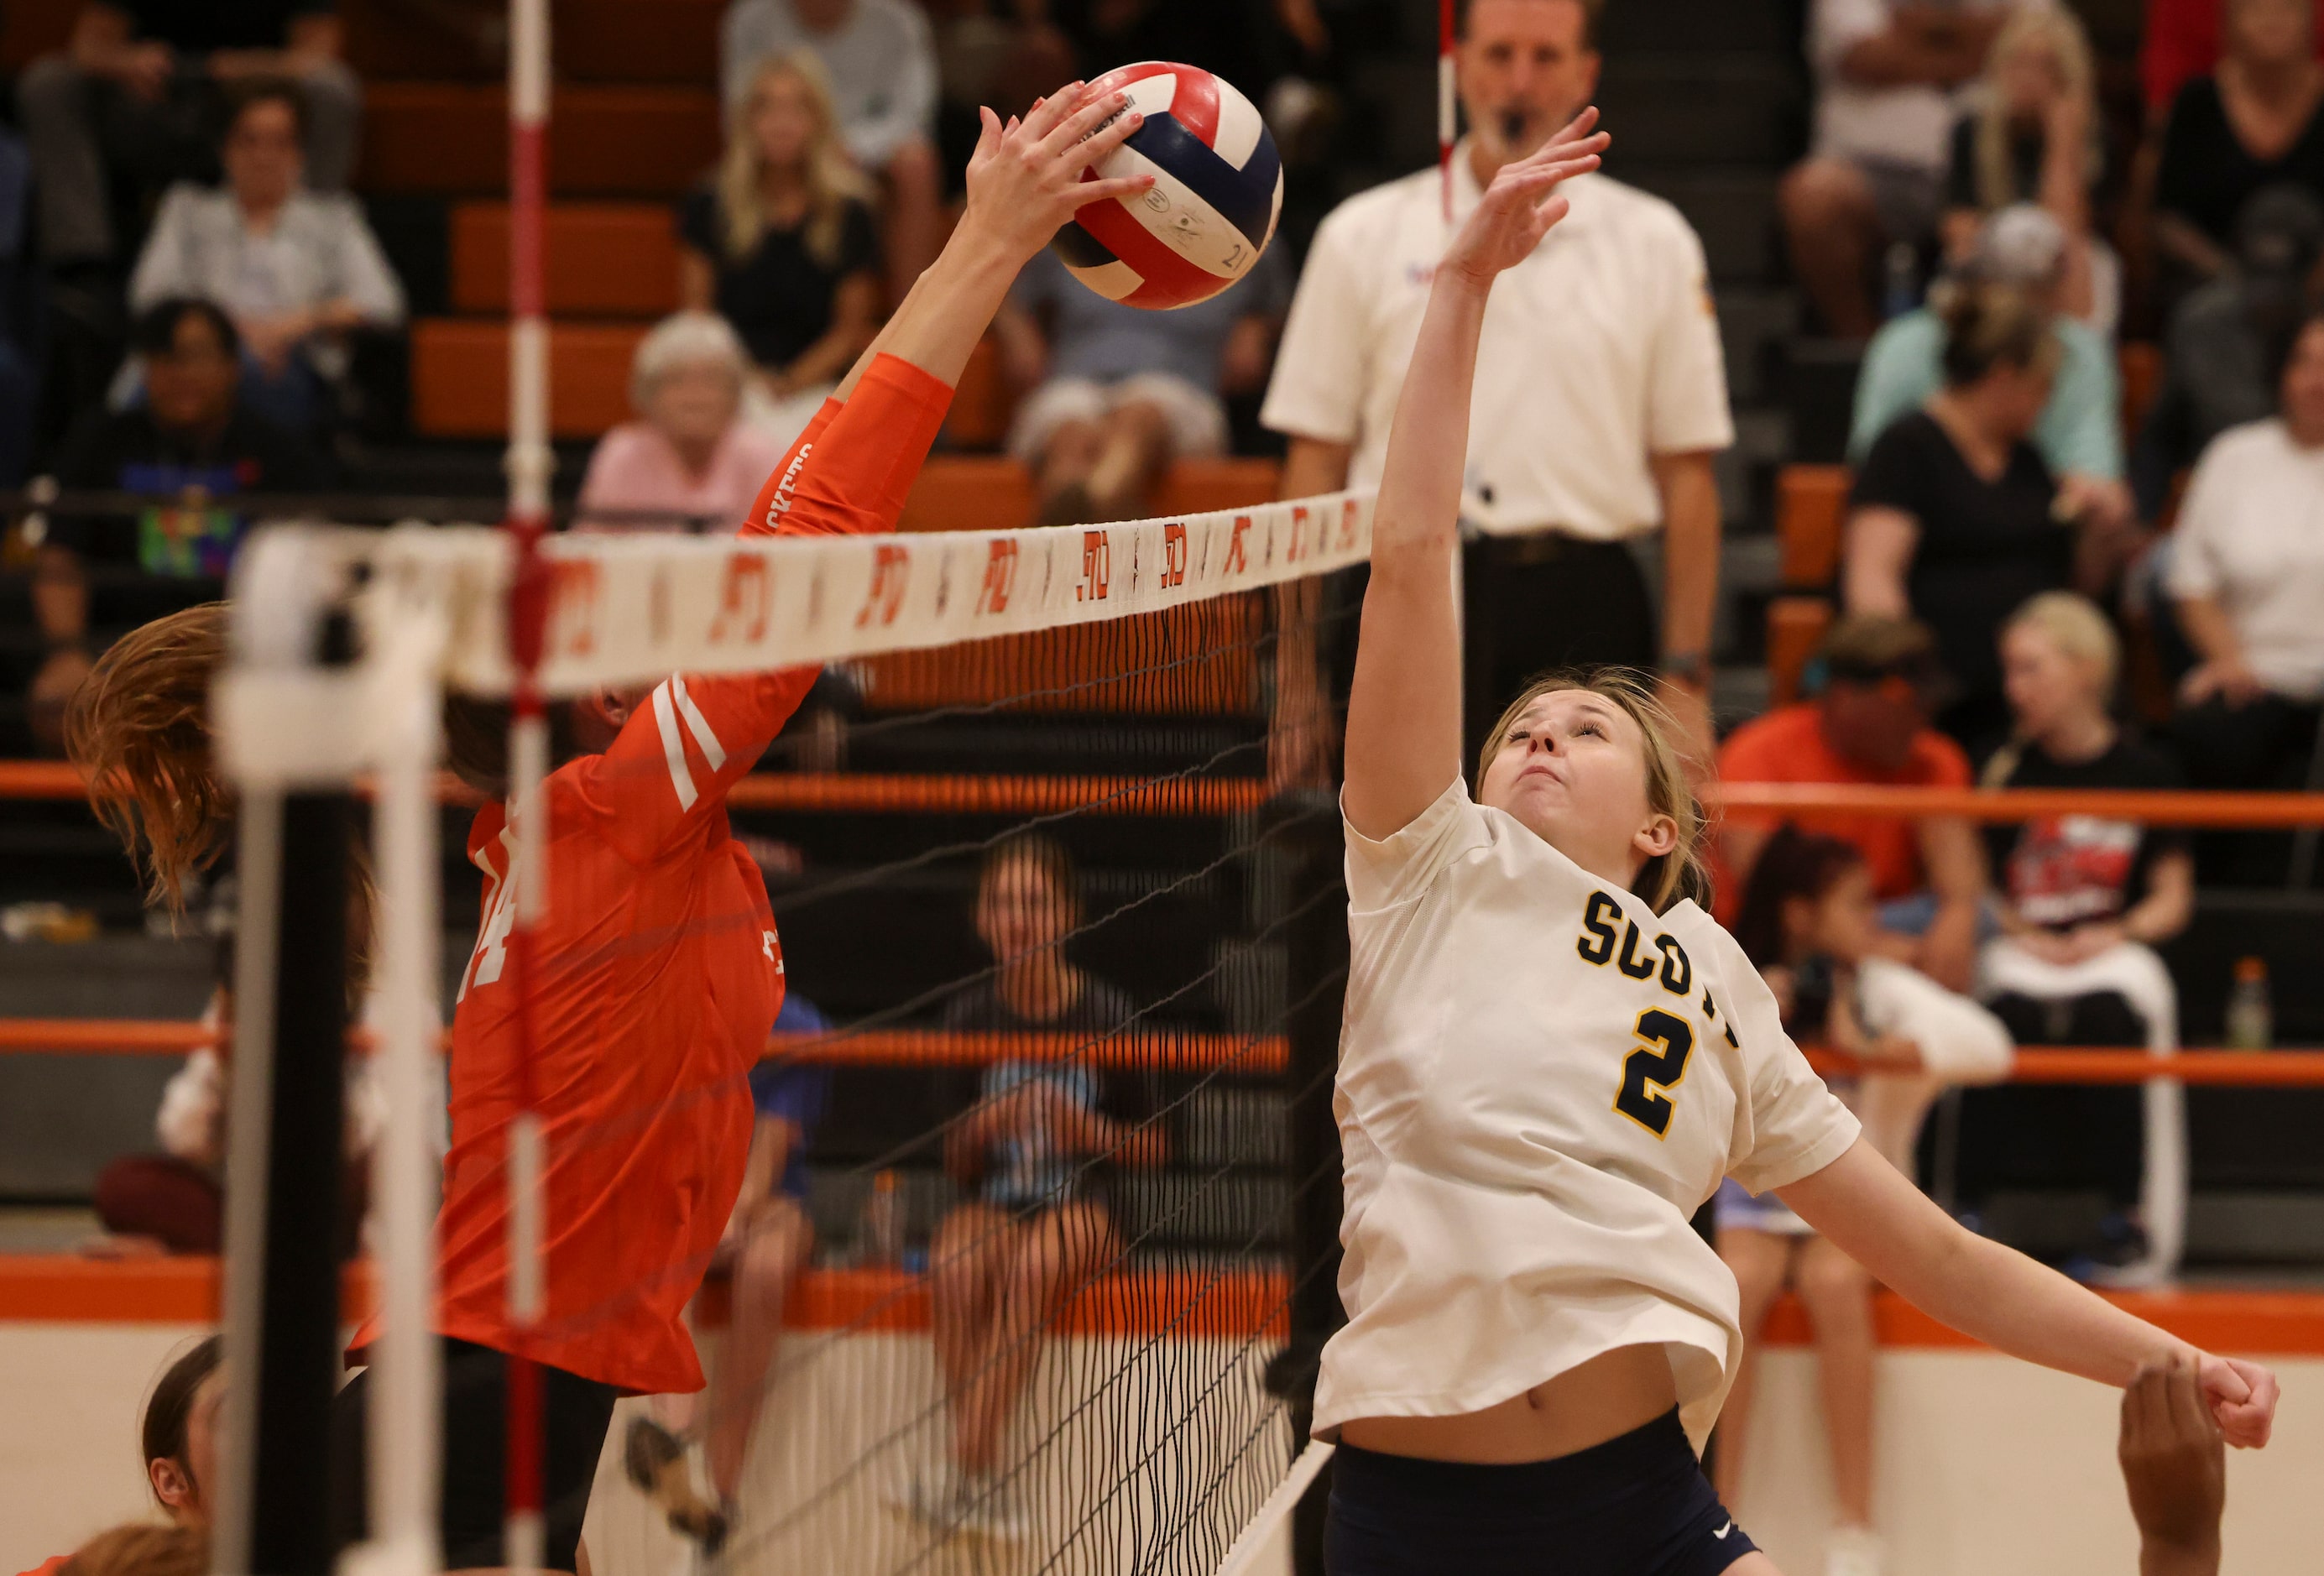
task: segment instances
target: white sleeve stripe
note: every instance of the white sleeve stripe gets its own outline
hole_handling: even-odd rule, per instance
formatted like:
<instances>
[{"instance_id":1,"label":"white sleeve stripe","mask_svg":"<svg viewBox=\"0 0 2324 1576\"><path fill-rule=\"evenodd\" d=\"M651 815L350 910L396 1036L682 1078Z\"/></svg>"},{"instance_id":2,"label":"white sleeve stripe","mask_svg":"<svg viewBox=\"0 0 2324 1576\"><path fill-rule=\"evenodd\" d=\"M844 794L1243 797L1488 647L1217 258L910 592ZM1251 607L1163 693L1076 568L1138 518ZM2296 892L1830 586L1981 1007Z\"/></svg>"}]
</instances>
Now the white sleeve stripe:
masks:
<instances>
[{"instance_id":1,"label":"white sleeve stripe","mask_svg":"<svg viewBox=\"0 0 2324 1576\"><path fill-rule=\"evenodd\" d=\"M698 797L687 763L671 701L669 682L666 682L652 690L652 704L667 763L681 810L690 810Z\"/></svg>"},{"instance_id":2,"label":"white sleeve stripe","mask_svg":"<svg viewBox=\"0 0 2324 1576\"><path fill-rule=\"evenodd\" d=\"M704 753L713 772L722 770L726 760L726 754L721 742L686 689L682 677L675 676L669 681L678 709L685 721L689 733Z\"/></svg>"}]
</instances>

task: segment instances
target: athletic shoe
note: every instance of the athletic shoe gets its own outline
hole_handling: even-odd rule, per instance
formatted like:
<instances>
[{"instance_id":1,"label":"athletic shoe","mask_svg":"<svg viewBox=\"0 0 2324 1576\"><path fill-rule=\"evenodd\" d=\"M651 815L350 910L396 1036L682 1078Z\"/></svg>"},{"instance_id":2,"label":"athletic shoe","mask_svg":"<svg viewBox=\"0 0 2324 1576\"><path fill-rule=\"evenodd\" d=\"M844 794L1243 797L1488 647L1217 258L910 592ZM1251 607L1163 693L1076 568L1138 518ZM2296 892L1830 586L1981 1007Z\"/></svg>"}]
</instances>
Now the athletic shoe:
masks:
<instances>
[{"instance_id":1,"label":"athletic shoe","mask_svg":"<svg viewBox=\"0 0 2324 1576\"><path fill-rule=\"evenodd\" d=\"M1881 1576L1885 1569L1885 1548L1881 1539L1868 1528L1858 1526L1835 1526L1827 1542L1826 1576Z\"/></svg>"},{"instance_id":2,"label":"athletic shoe","mask_svg":"<svg viewBox=\"0 0 2324 1576\"><path fill-rule=\"evenodd\" d=\"M625 1440L624 1473L663 1513L669 1526L695 1542L706 1555L716 1555L727 1538L730 1518L696 1491L683 1442L650 1416L632 1418Z\"/></svg>"}]
</instances>

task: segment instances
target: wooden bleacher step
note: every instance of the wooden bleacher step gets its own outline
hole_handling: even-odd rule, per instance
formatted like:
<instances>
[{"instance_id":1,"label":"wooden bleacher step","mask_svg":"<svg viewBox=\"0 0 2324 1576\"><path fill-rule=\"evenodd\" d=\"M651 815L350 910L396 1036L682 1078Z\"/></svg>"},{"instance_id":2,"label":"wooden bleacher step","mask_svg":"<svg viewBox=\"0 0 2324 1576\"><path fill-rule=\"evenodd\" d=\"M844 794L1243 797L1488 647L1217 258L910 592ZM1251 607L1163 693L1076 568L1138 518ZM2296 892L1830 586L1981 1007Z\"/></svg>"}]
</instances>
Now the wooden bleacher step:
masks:
<instances>
[{"instance_id":1,"label":"wooden bleacher step","mask_svg":"<svg viewBox=\"0 0 2324 1576\"><path fill-rule=\"evenodd\" d=\"M684 190L713 167L720 150L719 115L715 94L705 87L559 85L553 95L549 136L549 184L552 193L569 196L671 198ZM383 82L366 88L364 153L357 183L366 191L455 196L502 194L507 189L508 143L504 90L496 85L451 82Z\"/></svg>"},{"instance_id":2,"label":"wooden bleacher step","mask_svg":"<svg viewBox=\"0 0 2324 1576\"><path fill-rule=\"evenodd\" d=\"M666 203L552 203L546 213L546 305L551 315L657 318L678 309L679 302L678 254L672 208ZM481 200L458 203L450 217L451 305L463 313L505 313L509 308L509 208L503 201Z\"/></svg>"}]
</instances>

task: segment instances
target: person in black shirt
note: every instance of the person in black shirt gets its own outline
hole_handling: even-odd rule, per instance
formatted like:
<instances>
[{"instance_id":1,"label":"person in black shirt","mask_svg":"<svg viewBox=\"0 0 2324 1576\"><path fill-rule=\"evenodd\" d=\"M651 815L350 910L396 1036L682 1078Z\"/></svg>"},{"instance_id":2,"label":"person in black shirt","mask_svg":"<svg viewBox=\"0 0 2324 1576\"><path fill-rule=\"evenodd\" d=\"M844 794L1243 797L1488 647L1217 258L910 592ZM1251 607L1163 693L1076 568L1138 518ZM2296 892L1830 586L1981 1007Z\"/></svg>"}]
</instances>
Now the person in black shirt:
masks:
<instances>
[{"instance_id":1,"label":"person in black shirt","mask_svg":"<svg viewBox=\"0 0 2324 1576\"><path fill-rule=\"evenodd\" d=\"M864 182L847 160L825 75L813 55L800 54L770 59L756 70L750 91L731 115L726 150L716 180L687 197L678 213L684 305L720 313L733 325L755 364L744 414L780 444L791 442L877 329L880 308L879 247Z\"/></svg>"},{"instance_id":2,"label":"person in black shirt","mask_svg":"<svg viewBox=\"0 0 2324 1576\"><path fill-rule=\"evenodd\" d=\"M215 149L224 127L225 87L264 77L297 81L308 106L306 179L318 191L343 188L354 163L361 87L341 58L342 29L332 0L81 0L67 50L33 62L19 81L16 101L39 180L43 253L52 266L124 265L134 253L145 199L176 180L215 180Z\"/></svg>"},{"instance_id":3,"label":"person in black shirt","mask_svg":"<svg viewBox=\"0 0 2324 1576\"><path fill-rule=\"evenodd\" d=\"M154 500L132 514L58 513L51 517L34 574L34 609L48 653L30 688L31 719L37 742L54 750L64 705L90 669L88 565L98 564L143 570L143 582L123 589L133 606L115 608L147 619L217 597L247 521L229 501L245 493L315 492L328 483L328 465L314 449L245 410L239 400L239 341L229 318L209 302L181 299L160 302L137 319L132 343L144 359L143 401L125 411L91 411L70 433L51 472L65 491L137 492Z\"/></svg>"},{"instance_id":4,"label":"person in black shirt","mask_svg":"<svg viewBox=\"0 0 2324 1576\"><path fill-rule=\"evenodd\" d=\"M1846 536L1841 587L1847 613L1916 618L1931 627L1957 694L1935 719L1939 727L1974 752L1992 745L2007 729L1996 643L2003 621L2031 596L2107 574L2120 545L2110 531L2061 520L2080 501L2061 488L2030 439L2048 398L2059 351L2047 315L2007 286L1972 282L1956 286L1945 306L1944 385L1921 410L1899 418L1875 443L1857 477Z\"/></svg>"},{"instance_id":5,"label":"person in black shirt","mask_svg":"<svg viewBox=\"0 0 2324 1576\"><path fill-rule=\"evenodd\" d=\"M1074 1295L1115 1262L1120 1250L1112 1215L1114 1170L1158 1166L1167 1153L1149 1073L1118 1064L1134 1009L1123 992L1069 963L1062 946L1079 923L1081 905L1074 866L1062 846L1038 834L1019 834L994 846L979 873L974 925L999 966L953 1002L944 1022L954 1032L1059 1037L1064 1054L1010 1047L981 1067L973 1102L945 1133L945 1168L970 1198L943 1221L931 1249L935 1339L954 1425L947 1476L913 1483L905 1509L932 1525L970 1524L991 1535L1010 1536L1017 1519L991 1475L1001 1436L1038 1355L1038 1334Z\"/></svg>"},{"instance_id":6,"label":"person in black shirt","mask_svg":"<svg viewBox=\"0 0 2324 1576\"><path fill-rule=\"evenodd\" d=\"M2183 833L2078 814L1988 828L1988 848L2002 899L2003 928L2017 945L2046 961L2066 965L2094 957L2126 941L2155 946L2181 932L2192 914L2194 864ZM2015 722L2014 738L1987 761L1982 779L1986 787L2081 789L2172 789L2183 785L2170 758L2127 733L2108 712L2119 648L2103 613L2088 600L2067 592L2034 597L2013 616L2000 641L2005 685Z\"/></svg>"},{"instance_id":7,"label":"person in black shirt","mask_svg":"<svg viewBox=\"0 0 2324 1576\"><path fill-rule=\"evenodd\" d=\"M2226 0L2221 29L2222 58L2212 75L2188 81L2172 106L2163 137L2156 191L2155 242L2177 291L2231 270L2233 226L2246 200L2267 185L2289 181L2324 197L2324 68L2315 60L2312 0Z\"/></svg>"},{"instance_id":8,"label":"person in black shirt","mask_svg":"<svg viewBox=\"0 0 2324 1576\"><path fill-rule=\"evenodd\" d=\"M2186 927L2193 910L2194 863L2184 834L2126 820L2077 813L1989 829L2003 935L1985 945L1979 960L1980 995L2021 1044L2139 1046L2159 1054L2178 1048L2177 1002L2171 973L2153 949ZM2015 1088L1971 1092L1961 1108L1960 1176L1969 1197L2012 1186L2100 1188L2118 1211L2081 1248L2110 1275L2136 1284L2173 1271L2183 1239L2183 1113L2175 1090ZM2085 598L2058 592L2035 598L2010 618L2001 641L2006 687L2015 723L2012 740L1987 764L1982 781L1992 788L2155 790L2181 786L2172 762L2123 730L2108 710L2119 661L2118 643L2102 612Z\"/></svg>"}]
</instances>

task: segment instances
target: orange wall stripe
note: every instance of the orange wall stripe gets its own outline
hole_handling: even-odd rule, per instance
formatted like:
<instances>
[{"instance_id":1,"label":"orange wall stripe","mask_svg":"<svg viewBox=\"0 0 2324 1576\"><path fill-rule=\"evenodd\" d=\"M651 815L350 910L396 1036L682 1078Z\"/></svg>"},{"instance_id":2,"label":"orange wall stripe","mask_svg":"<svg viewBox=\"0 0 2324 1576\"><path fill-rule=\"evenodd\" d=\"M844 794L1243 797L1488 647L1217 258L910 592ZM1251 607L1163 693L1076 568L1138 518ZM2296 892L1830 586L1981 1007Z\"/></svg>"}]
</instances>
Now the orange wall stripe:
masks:
<instances>
[{"instance_id":1,"label":"orange wall stripe","mask_svg":"<svg viewBox=\"0 0 2324 1576\"><path fill-rule=\"evenodd\" d=\"M198 1323L216 1322L219 1303L219 1260L193 1256L109 1261L70 1255L0 1255L0 1322ZM366 1260L346 1266L342 1277L343 1316L351 1323L368 1316L376 1301L373 1266Z\"/></svg>"},{"instance_id":2,"label":"orange wall stripe","mask_svg":"<svg viewBox=\"0 0 2324 1576\"><path fill-rule=\"evenodd\" d=\"M2209 1288L2174 1291L2100 1293L2107 1300L2175 1336L2209 1351L2324 1358L2324 1294ZM1893 1349L1969 1350L1981 1343L1935 1321L1893 1293L1883 1290L1875 1295L1875 1323L1880 1345ZM1776 1303L1761 1339L1769 1346L1801 1346L1812 1344L1812 1326L1800 1300L1788 1293Z\"/></svg>"},{"instance_id":3,"label":"orange wall stripe","mask_svg":"<svg viewBox=\"0 0 2324 1576\"><path fill-rule=\"evenodd\" d=\"M2259 1087L2324 1087L2324 1052L2294 1050L2255 1052L2194 1048L2166 1056L2117 1048L2042 1046L2016 1050L2009 1082L2028 1084L2124 1084L2165 1075L2191 1085ZM1853 1058L1824 1050L1809 1049L1809 1061L1821 1074L1855 1076L1862 1071Z\"/></svg>"},{"instance_id":4,"label":"orange wall stripe","mask_svg":"<svg viewBox=\"0 0 2324 1576\"><path fill-rule=\"evenodd\" d=\"M1995 823L2080 814L2160 825L2273 827L2324 825L2324 793L2219 793L2179 791L1944 788L1778 783L1723 783L1706 787L1704 800L1714 811L1847 814L1877 816L1958 816Z\"/></svg>"}]
</instances>

